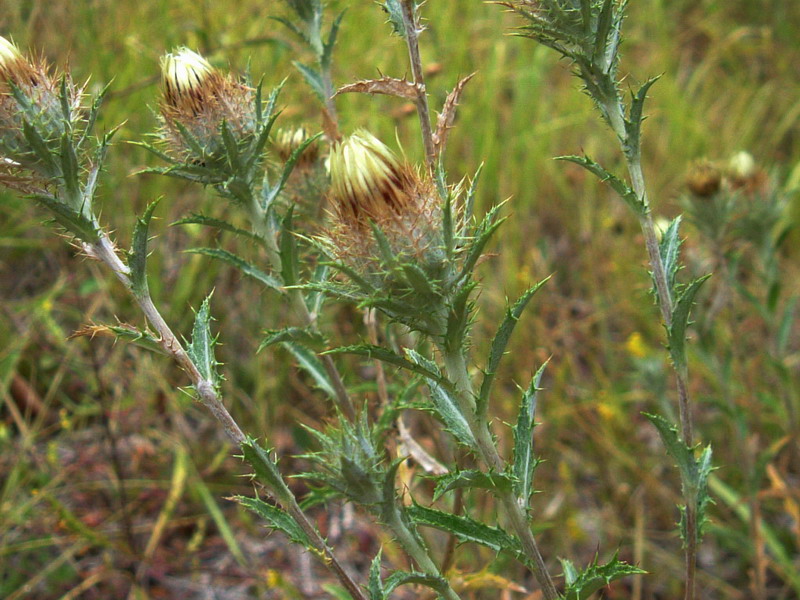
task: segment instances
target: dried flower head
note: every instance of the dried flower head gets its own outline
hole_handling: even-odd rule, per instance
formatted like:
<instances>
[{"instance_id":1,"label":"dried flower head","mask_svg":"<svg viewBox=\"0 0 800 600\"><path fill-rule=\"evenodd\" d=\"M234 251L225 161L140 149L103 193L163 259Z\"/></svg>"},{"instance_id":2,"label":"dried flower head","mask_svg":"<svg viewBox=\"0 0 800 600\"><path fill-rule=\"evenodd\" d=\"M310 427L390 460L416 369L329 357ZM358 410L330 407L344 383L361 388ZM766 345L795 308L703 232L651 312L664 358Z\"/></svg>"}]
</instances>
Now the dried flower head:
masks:
<instances>
[{"instance_id":1,"label":"dried flower head","mask_svg":"<svg viewBox=\"0 0 800 600\"><path fill-rule=\"evenodd\" d=\"M256 117L254 107L253 90L211 66L205 58L187 48L182 48L166 55L161 59L163 95L161 110L163 126L162 134L172 152L178 159L206 165L217 166L223 164L225 144L221 130L225 126L237 144L245 142L252 138L256 129Z\"/></svg>"},{"instance_id":2,"label":"dried flower head","mask_svg":"<svg viewBox=\"0 0 800 600\"><path fill-rule=\"evenodd\" d=\"M686 178L686 184L691 193L696 196L704 198L712 196L718 192L722 184L722 171L711 163L704 161L695 164L691 167Z\"/></svg>"}]
</instances>

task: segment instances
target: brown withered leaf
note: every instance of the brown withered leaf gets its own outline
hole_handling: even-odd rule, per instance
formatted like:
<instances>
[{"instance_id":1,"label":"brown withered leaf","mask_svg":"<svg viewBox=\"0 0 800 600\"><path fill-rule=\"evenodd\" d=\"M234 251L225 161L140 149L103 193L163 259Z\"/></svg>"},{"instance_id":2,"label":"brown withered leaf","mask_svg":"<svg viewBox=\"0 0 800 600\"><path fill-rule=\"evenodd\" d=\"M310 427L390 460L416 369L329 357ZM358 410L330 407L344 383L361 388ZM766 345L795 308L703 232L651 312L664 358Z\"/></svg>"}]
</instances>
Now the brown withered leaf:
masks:
<instances>
[{"instance_id":1,"label":"brown withered leaf","mask_svg":"<svg viewBox=\"0 0 800 600\"><path fill-rule=\"evenodd\" d=\"M364 80L343 86L339 88L335 95L347 93L354 93L385 94L416 101L419 97L419 89L415 84L404 79L393 78L385 76L379 79Z\"/></svg>"},{"instance_id":2,"label":"brown withered leaf","mask_svg":"<svg viewBox=\"0 0 800 600\"><path fill-rule=\"evenodd\" d=\"M448 133L454 122L456 111L461 95L467 83L474 77L475 73L473 73L460 80L448 96L441 112L438 116L436 130L433 137L435 149L435 155L437 158L443 154L446 145Z\"/></svg>"}]
</instances>

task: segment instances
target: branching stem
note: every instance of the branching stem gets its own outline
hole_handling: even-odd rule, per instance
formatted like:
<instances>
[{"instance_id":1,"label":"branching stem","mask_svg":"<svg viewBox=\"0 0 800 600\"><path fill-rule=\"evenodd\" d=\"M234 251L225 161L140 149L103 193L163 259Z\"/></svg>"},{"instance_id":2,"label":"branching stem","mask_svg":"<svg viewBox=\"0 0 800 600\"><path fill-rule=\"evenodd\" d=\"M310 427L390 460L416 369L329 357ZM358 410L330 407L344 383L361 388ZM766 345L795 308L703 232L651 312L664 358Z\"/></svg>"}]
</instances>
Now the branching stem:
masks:
<instances>
[{"instance_id":1,"label":"branching stem","mask_svg":"<svg viewBox=\"0 0 800 600\"><path fill-rule=\"evenodd\" d=\"M107 265L132 296L144 314L147 320L160 337L159 345L187 373L201 403L208 408L213 415L220 423L228 436L237 446L241 446L247 438L233 417L226 408L213 383L204 378L162 316L153 302L149 294L135 294L132 288L129 269L119 257L114 248L114 244L105 232L101 230L100 240L92 244L83 243L83 249L85 253ZM298 523L321 554L327 566L356 600L367 600L361 589L345 570L323 538L299 506L294 496L290 493L288 499L276 496L272 496Z\"/></svg>"}]
</instances>

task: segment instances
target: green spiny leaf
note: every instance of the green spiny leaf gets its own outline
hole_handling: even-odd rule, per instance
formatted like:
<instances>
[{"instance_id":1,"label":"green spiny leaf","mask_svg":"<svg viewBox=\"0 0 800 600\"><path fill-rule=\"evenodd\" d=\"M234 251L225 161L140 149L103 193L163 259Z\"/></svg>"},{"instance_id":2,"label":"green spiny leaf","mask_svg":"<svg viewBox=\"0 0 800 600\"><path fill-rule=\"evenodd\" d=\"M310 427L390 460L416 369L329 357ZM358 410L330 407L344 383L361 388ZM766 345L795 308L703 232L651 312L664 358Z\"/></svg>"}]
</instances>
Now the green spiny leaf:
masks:
<instances>
[{"instance_id":1,"label":"green spiny leaf","mask_svg":"<svg viewBox=\"0 0 800 600\"><path fill-rule=\"evenodd\" d=\"M320 58L320 66L324 69L330 69L332 61L332 55L342 20L345 14L346 10L341 11L333 21L330 28L327 41L323 44L323 52Z\"/></svg>"},{"instance_id":2,"label":"green spiny leaf","mask_svg":"<svg viewBox=\"0 0 800 600\"><path fill-rule=\"evenodd\" d=\"M262 245L265 243L260 237L249 231L241 229L226 221L200 214L193 214L188 217L186 217L172 223L171 226L175 226L193 224L201 225L211 227L253 240Z\"/></svg>"},{"instance_id":3,"label":"green spiny leaf","mask_svg":"<svg viewBox=\"0 0 800 600\"><path fill-rule=\"evenodd\" d=\"M330 397L334 399L337 397L334 386L329 377L322 362L313 352L296 342L291 342L285 341L281 343L296 359L300 367L308 373L314 380L317 386L325 392Z\"/></svg>"},{"instance_id":4,"label":"green spiny leaf","mask_svg":"<svg viewBox=\"0 0 800 600\"><path fill-rule=\"evenodd\" d=\"M516 324L530 301L536 293L549 279L548 277L527 289L512 307L506 310L506 314L493 339L477 403L477 414L481 417L485 416L488 406L491 389L496 373Z\"/></svg>"},{"instance_id":5,"label":"green spiny leaf","mask_svg":"<svg viewBox=\"0 0 800 600\"><path fill-rule=\"evenodd\" d=\"M647 93L652 85L661 77L657 76L646 81L632 97L629 113L629 117L625 124L627 137L624 149L627 156L631 157L635 157L639 154L641 135L641 127L644 120L643 113L644 104L647 97Z\"/></svg>"},{"instance_id":6,"label":"green spiny leaf","mask_svg":"<svg viewBox=\"0 0 800 600\"><path fill-rule=\"evenodd\" d=\"M224 146L225 146L226 158L232 173L241 173L243 168L239 147L236 139L231 131L227 121L223 120L220 125L220 131Z\"/></svg>"},{"instance_id":7,"label":"green spiny leaf","mask_svg":"<svg viewBox=\"0 0 800 600\"><path fill-rule=\"evenodd\" d=\"M382 549L379 549L378 553L372 561L371 564L369 574L369 579L367 589L369 596L369 600L385 600L387 596L386 596L381 578L381 571Z\"/></svg>"},{"instance_id":8,"label":"green spiny leaf","mask_svg":"<svg viewBox=\"0 0 800 600\"><path fill-rule=\"evenodd\" d=\"M423 585L432 589L443 595L449 586L442 578L416 572L412 572L396 571L387 577L385 583L385 598L389 598L394 590L399 586L408 584Z\"/></svg>"},{"instance_id":9,"label":"green spiny leaf","mask_svg":"<svg viewBox=\"0 0 800 600\"><path fill-rule=\"evenodd\" d=\"M471 293L478 286L477 282L473 280L468 282L462 286L451 300L447 320L447 325L445 337L445 347L448 352L456 352L463 347L465 336L470 323L470 318L474 304L470 300Z\"/></svg>"},{"instance_id":10,"label":"green spiny leaf","mask_svg":"<svg viewBox=\"0 0 800 600\"><path fill-rule=\"evenodd\" d=\"M585 600L614 581L632 575L646 574L647 572L637 567L618 560L618 556L615 552L614 557L607 563L600 565L596 556L593 562L585 569L579 572L570 561L563 559L561 561L567 586L564 595L565 600Z\"/></svg>"},{"instance_id":11,"label":"green spiny leaf","mask_svg":"<svg viewBox=\"0 0 800 600\"><path fill-rule=\"evenodd\" d=\"M463 470L445 474L436 478L436 485L433 498L434 502L440 498L443 494L454 489L469 488L487 489L496 492L503 492L512 490L512 481L510 477L503 473L491 472L487 473L476 470Z\"/></svg>"},{"instance_id":12,"label":"green spiny leaf","mask_svg":"<svg viewBox=\"0 0 800 600\"><path fill-rule=\"evenodd\" d=\"M148 294L148 288L146 268L149 225L152 219L155 208L159 205L160 199L157 199L148 205L142 218L137 219L134 229L131 249L128 254L128 264L130 271L131 290L138 298L145 298Z\"/></svg>"},{"instance_id":13,"label":"green spiny leaf","mask_svg":"<svg viewBox=\"0 0 800 600\"><path fill-rule=\"evenodd\" d=\"M380 4L388 16L388 23L391 25L393 33L404 38L406 35L405 25L400 0L386 0Z\"/></svg>"},{"instance_id":14,"label":"green spiny leaf","mask_svg":"<svg viewBox=\"0 0 800 600\"><path fill-rule=\"evenodd\" d=\"M218 363L215 358L214 347L216 343L216 337L212 336L210 328L210 323L212 319L210 312L210 294L204 300L196 314L190 343L187 348L187 353L205 381L217 386L221 378L217 370Z\"/></svg>"},{"instance_id":15,"label":"green spiny leaf","mask_svg":"<svg viewBox=\"0 0 800 600\"><path fill-rule=\"evenodd\" d=\"M289 286L295 285L298 281L299 265L299 260L297 244L297 240L293 231L293 214L294 206L292 204L282 222L279 251L281 262L281 274L284 285Z\"/></svg>"},{"instance_id":16,"label":"green spiny leaf","mask_svg":"<svg viewBox=\"0 0 800 600\"><path fill-rule=\"evenodd\" d=\"M540 382L549 360L541 366L534 376L529 387L523 394L517 422L514 428L514 461L513 465L514 485L514 490L521 505L525 508L529 507L530 497L533 492L533 479L535 470L540 461L534 454L533 433L535 425L535 413Z\"/></svg>"},{"instance_id":17,"label":"green spiny leaf","mask_svg":"<svg viewBox=\"0 0 800 600\"><path fill-rule=\"evenodd\" d=\"M301 74L308 85L321 102L325 103L327 101L325 89L321 73L314 69L298 61L293 61L293 65Z\"/></svg>"},{"instance_id":18,"label":"green spiny leaf","mask_svg":"<svg viewBox=\"0 0 800 600\"><path fill-rule=\"evenodd\" d=\"M220 249L200 247L188 249L184 252L204 255L227 263L235 267L245 274L259 281L268 287L284 293L283 284L276 278L270 275L238 256L230 252Z\"/></svg>"},{"instance_id":19,"label":"green spiny leaf","mask_svg":"<svg viewBox=\"0 0 800 600\"><path fill-rule=\"evenodd\" d=\"M711 275L706 275L691 282L683 291L674 304L672 314L672 321L671 325L668 329L668 340L670 355L676 367L680 370L685 370L686 366L686 352L685 348L686 336L686 332L689 322L691 308L694 302L694 298L700 287Z\"/></svg>"},{"instance_id":20,"label":"green spiny leaf","mask_svg":"<svg viewBox=\"0 0 800 600\"><path fill-rule=\"evenodd\" d=\"M521 544L517 538L498 527L492 527L474 520L468 517L444 512L414 504L407 509L410 517L415 524L434 528L456 536L462 542L473 542L487 547L497 552L507 552L519 559L524 561Z\"/></svg>"},{"instance_id":21,"label":"green spiny leaf","mask_svg":"<svg viewBox=\"0 0 800 600\"><path fill-rule=\"evenodd\" d=\"M71 135L65 132L62 136L61 141L60 157L61 163L61 176L66 194L68 203L77 211L86 214L84 207L85 200L81 194L78 161L75 151Z\"/></svg>"},{"instance_id":22,"label":"green spiny leaf","mask_svg":"<svg viewBox=\"0 0 800 600\"><path fill-rule=\"evenodd\" d=\"M99 232L97 223L76 211L66 204L51 196L34 194L31 197L47 208L51 213L55 221L65 229L83 241L90 243L96 242L99 238Z\"/></svg>"},{"instance_id":23,"label":"green spiny leaf","mask_svg":"<svg viewBox=\"0 0 800 600\"><path fill-rule=\"evenodd\" d=\"M23 121L22 132L28 144L36 157L45 169L49 176L54 177L60 174L60 170L52 152L36 127L34 127L27 119Z\"/></svg>"},{"instance_id":24,"label":"green spiny leaf","mask_svg":"<svg viewBox=\"0 0 800 600\"><path fill-rule=\"evenodd\" d=\"M254 470L256 479L267 487L267 488L280 502L289 502L293 501L293 496L280 473L276 463L270 456L268 451L261 447L255 439L248 437L241 445L243 457Z\"/></svg>"},{"instance_id":25,"label":"green spiny leaf","mask_svg":"<svg viewBox=\"0 0 800 600\"><path fill-rule=\"evenodd\" d=\"M679 228L681 221L681 217L677 216L670 224L666 231L663 234L659 246L661 258L667 278L668 287L671 294L675 295L676 289L675 283L677 273L680 268L680 250L682 243L679 234Z\"/></svg>"},{"instance_id":26,"label":"green spiny leaf","mask_svg":"<svg viewBox=\"0 0 800 600\"><path fill-rule=\"evenodd\" d=\"M234 499L241 505L250 510L264 519L269 527L274 530L283 532L289 539L293 543L303 546L307 551L316 552L316 550L303 529L292 516L278 507L267 503L259 499L242 496L234 496Z\"/></svg>"},{"instance_id":27,"label":"green spiny leaf","mask_svg":"<svg viewBox=\"0 0 800 600\"><path fill-rule=\"evenodd\" d=\"M637 215L641 215L645 214L646 210L643 200L639 198L633 190L625 182L606 170L587 156L559 156L555 160L562 160L575 163L583 167L598 177L601 181L609 184Z\"/></svg>"},{"instance_id":28,"label":"green spiny leaf","mask_svg":"<svg viewBox=\"0 0 800 600\"><path fill-rule=\"evenodd\" d=\"M381 361L412 372L417 373L434 382L442 382L443 378L437 368L431 369L417 361L409 360L390 350L381 346L366 344L360 344L358 345L348 346L331 349L325 352L325 354L351 354Z\"/></svg>"},{"instance_id":29,"label":"green spiny leaf","mask_svg":"<svg viewBox=\"0 0 800 600\"><path fill-rule=\"evenodd\" d=\"M471 449L475 449L477 445L466 416L463 413L453 385L449 382L445 385L440 376L439 381L432 379L426 380L435 413L445 426L448 431L461 443ZM429 371L438 372L436 365L413 350L405 351L411 360Z\"/></svg>"},{"instance_id":30,"label":"green spiny leaf","mask_svg":"<svg viewBox=\"0 0 800 600\"><path fill-rule=\"evenodd\" d=\"M316 348L324 346L326 340L322 334L307 328L295 327L286 327L288 328L273 330L266 330L267 337L262 341L257 350L258 353L265 348L272 345L283 342L298 342Z\"/></svg>"}]
</instances>

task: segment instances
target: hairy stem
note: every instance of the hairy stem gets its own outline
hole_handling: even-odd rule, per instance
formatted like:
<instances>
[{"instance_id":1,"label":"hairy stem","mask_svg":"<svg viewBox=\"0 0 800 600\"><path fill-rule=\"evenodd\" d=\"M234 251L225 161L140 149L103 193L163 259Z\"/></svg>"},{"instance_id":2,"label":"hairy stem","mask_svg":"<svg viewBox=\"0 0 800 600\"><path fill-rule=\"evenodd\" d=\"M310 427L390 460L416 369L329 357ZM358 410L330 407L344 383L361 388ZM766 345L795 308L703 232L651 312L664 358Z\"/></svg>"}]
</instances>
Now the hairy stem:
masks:
<instances>
[{"instance_id":1,"label":"hairy stem","mask_svg":"<svg viewBox=\"0 0 800 600\"><path fill-rule=\"evenodd\" d=\"M505 471L506 464L499 454L486 421L482 421L476 416L474 393L464 357L460 349L455 352L443 352L445 365L448 375L456 387L461 410L468 422L471 431L477 443L477 449L480 459L489 469L499 472ZM541 587L546 600L557 600L559 596L530 527L528 517L523 508L518 503L511 491L497 493L505 509L512 527L520 539L525 553L529 560L528 565Z\"/></svg>"},{"instance_id":2,"label":"hairy stem","mask_svg":"<svg viewBox=\"0 0 800 600\"><path fill-rule=\"evenodd\" d=\"M162 316L148 294L141 295L134 293L131 285L129 268L124 264L115 251L113 243L105 232L102 232L99 241L93 244L83 243L83 248L86 254L106 264L135 300L151 325L160 336L160 346L188 375L201 403L205 405L220 423L228 436L237 446L241 446L247 439L238 424L224 405L213 383L204 378ZM289 491L288 500L286 493L276 495L270 494L300 525L324 557L324 562L356 600L367 600L357 583L349 576L310 520L300 508L294 496Z\"/></svg>"},{"instance_id":3,"label":"hairy stem","mask_svg":"<svg viewBox=\"0 0 800 600\"><path fill-rule=\"evenodd\" d=\"M408 47L409 55L417 96L415 103L421 127L422 138L426 156L426 161L429 168L433 169L435 161L435 148L430 118L430 114L418 41L418 36L421 30L415 14L414 0L401 0L402 12L405 30L405 37Z\"/></svg>"}]
</instances>

